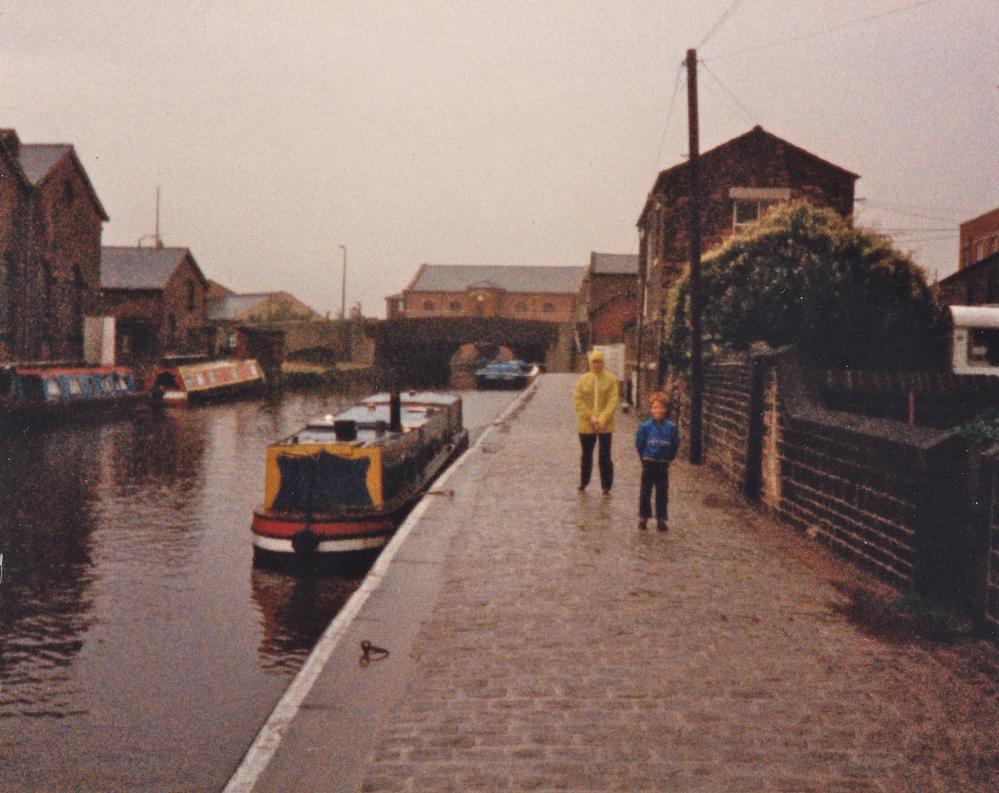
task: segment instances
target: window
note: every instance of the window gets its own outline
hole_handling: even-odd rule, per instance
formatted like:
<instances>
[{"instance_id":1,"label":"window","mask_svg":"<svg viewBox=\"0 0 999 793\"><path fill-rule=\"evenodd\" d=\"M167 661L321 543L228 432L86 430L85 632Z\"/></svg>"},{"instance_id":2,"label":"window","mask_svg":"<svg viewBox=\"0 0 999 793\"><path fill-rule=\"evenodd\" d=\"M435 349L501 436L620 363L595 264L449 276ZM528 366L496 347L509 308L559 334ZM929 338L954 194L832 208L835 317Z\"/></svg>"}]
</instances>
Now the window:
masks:
<instances>
[{"instance_id":1,"label":"window","mask_svg":"<svg viewBox=\"0 0 999 793\"><path fill-rule=\"evenodd\" d=\"M553 303L547 302L543 304L543 313L554 313L555 307Z\"/></svg>"},{"instance_id":2,"label":"window","mask_svg":"<svg viewBox=\"0 0 999 793\"><path fill-rule=\"evenodd\" d=\"M47 262L41 262L37 271L37 291L41 317L42 333L44 337L50 336L53 329L52 315L53 311L52 299L53 291L53 281L51 267Z\"/></svg>"},{"instance_id":3,"label":"window","mask_svg":"<svg viewBox=\"0 0 999 793\"><path fill-rule=\"evenodd\" d=\"M6 333L12 329L12 307L14 271L9 253L0 262L0 334Z\"/></svg>"},{"instance_id":4,"label":"window","mask_svg":"<svg viewBox=\"0 0 999 793\"><path fill-rule=\"evenodd\" d=\"M790 188L764 188L734 187L729 190L729 195L733 200L733 229L738 231L757 220L773 205L790 199Z\"/></svg>"},{"instance_id":5,"label":"window","mask_svg":"<svg viewBox=\"0 0 999 793\"><path fill-rule=\"evenodd\" d=\"M449 305L450 310L454 312L460 312L462 309L462 303L458 301L452 301Z\"/></svg>"},{"instance_id":6,"label":"window","mask_svg":"<svg viewBox=\"0 0 999 793\"><path fill-rule=\"evenodd\" d=\"M82 331L84 307L84 284L82 274L79 266L74 266L73 271L71 303L72 315L71 319L73 327L69 330L71 335L79 335Z\"/></svg>"},{"instance_id":7,"label":"window","mask_svg":"<svg viewBox=\"0 0 999 793\"><path fill-rule=\"evenodd\" d=\"M528 311L528 307L526 303L522 301L515 303L515 313L525 313Z\"/></svg>"},{"instance_id":8,"label":"window","mask_svg":"<svg viewBox=\"0 0 999 793\"><path fill-rule=\"evenodd\" d=\"M59 398L62 394L62 390L60 384L56 378L53 377L49 378L45 378L45 392L48 397L54 399Z\"/></svg>"},{"instance_id":9,"label":"window","mask_svg":"<svg viewBox=\"0 0 999 793\"><path fill-rule=\"evenodd\" d=\"M434 301L430 300L423 301L423 310L428 311L432 311L435 309L435 305Z\"/></svg>"},{"instance_id":10,"label":"window","mask_svg":"<svg viewBox=\"0 0 999 793\"><path fill-rule=\"evenodd\" d=\"M999 331L992 329L972 328L968 336L968 364L972 366L992 366L999 365Z\"/></svg>"},{"instance_id":11,"label":"window","mask_svg":"<svg viewBox=\"0 0 999 793\"><path fill-rule=\"evenodd\" d=\"M187 285L188 289L187 302L187 308L189 312L194 312L196 308L196 289L193 281L189 281Z\"/></svg>"}]
</instances>

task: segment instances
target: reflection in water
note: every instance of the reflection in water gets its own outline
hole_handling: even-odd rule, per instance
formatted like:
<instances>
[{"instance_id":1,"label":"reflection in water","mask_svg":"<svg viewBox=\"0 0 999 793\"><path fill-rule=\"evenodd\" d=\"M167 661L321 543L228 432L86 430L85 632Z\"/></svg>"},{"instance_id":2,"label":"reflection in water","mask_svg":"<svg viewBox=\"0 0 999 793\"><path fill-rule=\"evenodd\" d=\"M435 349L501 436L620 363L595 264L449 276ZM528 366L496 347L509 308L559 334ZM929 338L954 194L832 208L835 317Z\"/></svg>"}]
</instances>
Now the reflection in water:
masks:
<instances>
[{"instance_id":1,"label":"reflection in water","mask_svg":"<svg viewBox=\"0 0 999 793\"><path fill-rule=\"evenodd\" d=\"M71 423L0 437L0 553L4 557L0 592L0 791L204 791L220 789L316 640L362 579L365 566L333 575L316 571L287 572L253 568L250 520L262 497L265 445L299 428L306 420L354 401L344 395L290 394L281 399L249 401L165 411L145 410L112 420ZM475 437L511 399L485 394L466 398L466 423Z\"/></svg>"},{"instance_id":2,"label":"reflection in water","mask_svg":"<svg viewBox=\"0 0 999 793\"><path fill-rule=\"evenodd\" d=\"M4 578L0 592L0 717L23 716L65 716L75 712L66 670L81 649L83 636L93 619L91 594L94 503L90 483L99 478L101 461L106 458L107 439L98 431L83 435L64 429L51 432L0 436L0 553L4 553Z\"/></svg>"},{"instance_id":3,"label":"reflection in water","mask_svg":"<svg viewBox=\"0 0 999 793\"><path fill-rule=\"evenodd\" d=\"M330 615L337 614L359 585L370 566L371 555L366 562L347 566L341 566L335 570L278 568L254 565L251 574L253 598L259 610L262 636L258 650L261 666L267 673L288 674L295 673L330 622Z\"/></svg>"}]
</instances>

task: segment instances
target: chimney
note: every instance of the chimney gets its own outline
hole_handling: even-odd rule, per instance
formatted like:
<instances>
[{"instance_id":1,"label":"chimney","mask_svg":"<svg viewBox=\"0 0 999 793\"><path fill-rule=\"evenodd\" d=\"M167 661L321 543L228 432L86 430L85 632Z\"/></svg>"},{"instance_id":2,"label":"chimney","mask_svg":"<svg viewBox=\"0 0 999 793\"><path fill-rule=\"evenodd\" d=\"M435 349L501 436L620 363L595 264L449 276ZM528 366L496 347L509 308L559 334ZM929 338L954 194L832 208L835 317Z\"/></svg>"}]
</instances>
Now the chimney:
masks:
<instances>
[{"instance_id":1,"label":"chimney","mask_svg":"<svg viewBox=\"0 0 999 793\"><path fill-rule=\"evenodd\" d=\"M16 132L14 129L0 129L0 144L6 147L8 151L13 157L18 158L21 144Z\"/></svg>"}]
</instances>

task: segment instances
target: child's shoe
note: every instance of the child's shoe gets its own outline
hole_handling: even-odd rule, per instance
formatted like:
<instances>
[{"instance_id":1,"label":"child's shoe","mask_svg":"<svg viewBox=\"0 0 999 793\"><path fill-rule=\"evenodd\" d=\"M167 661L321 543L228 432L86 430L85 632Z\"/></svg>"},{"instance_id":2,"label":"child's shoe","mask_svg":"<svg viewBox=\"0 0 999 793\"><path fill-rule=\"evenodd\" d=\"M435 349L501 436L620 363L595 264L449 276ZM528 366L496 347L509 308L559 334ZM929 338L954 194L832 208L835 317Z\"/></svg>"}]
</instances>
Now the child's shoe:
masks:
<instances>
[{"instance_id":1,"label":"child's shoe","mask_svg":"<svg viewBox=\"0 0 999 793\"><path fill-rule=\"evenodd\" d=\"M658 519L657 522L657 530L661 532L666 532L668 529L668 527L666 519Z\"/></svg>"},{"instance_id":2,"label":"child's shoe","mask_svg":"<svg viewBox=\"0 0 999 793\"><path fill-rule=\"evenodd\" d=\"M647 527L647 519L641 518L638 523L638 528L641 530L645 530Z\"/></svg>"}]
</instances>

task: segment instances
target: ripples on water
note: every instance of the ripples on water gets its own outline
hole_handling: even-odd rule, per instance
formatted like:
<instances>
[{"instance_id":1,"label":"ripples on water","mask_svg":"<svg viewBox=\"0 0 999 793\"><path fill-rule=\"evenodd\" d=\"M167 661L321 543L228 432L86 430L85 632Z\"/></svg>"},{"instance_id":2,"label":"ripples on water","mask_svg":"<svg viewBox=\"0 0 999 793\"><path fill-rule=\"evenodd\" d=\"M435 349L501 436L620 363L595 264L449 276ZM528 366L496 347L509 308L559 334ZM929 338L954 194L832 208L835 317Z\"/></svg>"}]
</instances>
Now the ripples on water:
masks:
<instances>
[{"instance_id":1,"label":"ripples on water","mask_svg":"<svg viewBox=\"0 0 999 793\"><path fill-rule=\"evenodd\" d=\"M253 567L249 528L252 511L262 497L264 450L268 442L296 430L307 418L343 407L350 397L293 394L277 401L250 401L169 411L141 410L127 417L62 424L31 432L0 435L0 552L3 556L0 619L0 791L167 791L220 789L287 684L329 622L354 591L368 568L285 571ZM466 426L477 432L510 401L509 395L467 395Z\"/></svg>"}]
</instances>

